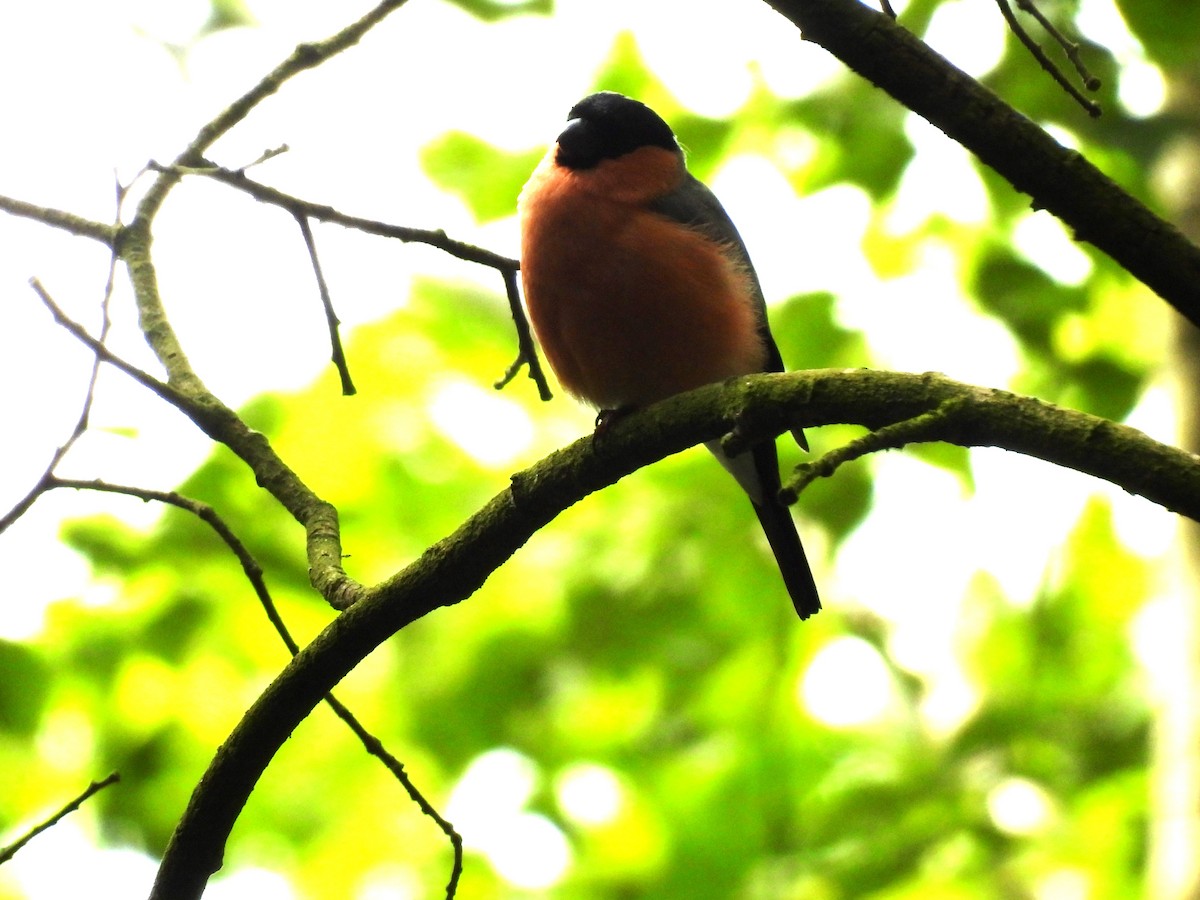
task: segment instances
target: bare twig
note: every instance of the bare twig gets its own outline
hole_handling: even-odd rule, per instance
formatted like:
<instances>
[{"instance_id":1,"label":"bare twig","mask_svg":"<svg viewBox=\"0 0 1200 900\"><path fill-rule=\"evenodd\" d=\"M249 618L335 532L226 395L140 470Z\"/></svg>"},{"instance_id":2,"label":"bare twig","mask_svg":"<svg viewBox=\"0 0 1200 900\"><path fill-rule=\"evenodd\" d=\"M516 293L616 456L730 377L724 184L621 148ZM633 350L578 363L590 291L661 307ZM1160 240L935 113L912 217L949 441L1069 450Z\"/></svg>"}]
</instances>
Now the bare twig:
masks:
<instances>
[{"instance_id":1,"label":"bare twig","mask_svg":"<svg viewBox=\"0 0 1200 900\"><path fill-rule=\"evenodd\" d=\"M1025 30L1012 10L1009 0L995 0L1009 27L1045 71L1093 118L1099 117L1103 111L1099 105L1086 97L1066 77L1054 62L1050 60L1041 47ZM1055 37L1062 43L1064 39L1054 30ZM1026 0L1022 7L1033 6ZM1080 63L1076 62L1077 70Z\"/></svg>"},{"instance_id":2,"label":"bare twig","mask_svg":"<svg viewBox=\"0 0 1200 900\"><path fill-rule=\"evenodd\" d=\"M353 604L361 592L362 586L348 577L341 566L341 545L336 510L316 496L273 452L263 436L253 431L233 412L205 393L199 399L146 373L112 353L63 312L37 280L33 279L30 284L60 325L91 349L104 361L113 365L185 414L206 434L227 446L247 462L261 484L306 527L310 574L314 586L335 609L344 609Z\"/></svg>"},{"instance_id":3,"label":"bare twig","mask_svg":"<svg viewBox=\"0 0 1200 900\"><path fill-rule=\"evenodd\" d=\"M84 326L69 317L65 312L53 299L37 277L30 279L30 285L59 325L96 354L97 360L109 363L166 401L186 412L189 405L188 399L170 385L158 379L114 354L97 338L91 335Z\"/></svg>"},{"instance_id":4,"label":"bare twig","mask_svg":"<svg viewBox=\"0 0 1200 900\"><path fill-rule=\"evenodd\" d=\"M516 327L518 340L518 355L515 361L509 366L504 375L494 386L498 390L508 385L516 376L523 364L528 366L529 376L538 387L540 399L547 402L553 397L540 363L527 319L522 305L515 269L505 269L503 273L506 291L512 317Z\"/></svg>"},{"instance_id":5,"label":"bare twig","mask_svg":"<svg viewBox=\"0 0 1200 900\"><path fill-rule=\"evenodd\" d=\"M934 409L905 420L884 426L831 451L810 462L801 463L796 466L792 477L782 488L779 495L781 502L790 505L795 503L800 493L818 478L832 476L842 465L870 454L892 449L899 449L909 444L944 440L956 410L965 408L961 400L949 399Z\"/></svg>"},{"instance_id":6,"label":"bare twig","mask_svg":"<svg viewBox=\"0 0 1200 900\"><path fill-rule=\"evenodd\" d=\"M889 0L880 0L880 5L883 12L893 20L897 19L897 15Z\"/></svg>"},{"instance_id":7,"label":"bare twig","mask_svg":"<svg viewBox=\"0 0 1200 900\"><path fill-rule=\"evenodd\" d=\"M1082 58L1080 44L1067 38L1041 11L1032 0L1016 0L1018 8L1034 17L1048 34L1058 43L1075 68L1087 90L1091 92L1098 91L1102 85L1102 80L1090 72Z\"/></svg>"},{"instance_id":8,"label":"bare twig","mask_svg":"<svg viewBox=\"0 0 1200 900\"><path fill-rule=\"evenodd\" d=\"M308 488L304 483L209 390L191 367L181 344L165 312L151 255L151 224L169 194L182 176L178 167L204 165L204 151L295 75L317 66L357 43L372 28L407 0L383 0L361 18L324 41L298 45L293 52L248 91L202 127L169 167L159 167L157 177L139 202L134 217L121 233L117 246L128 268L143 334L168 375L168 382L191 401L188 413L210 436L228 446L253 468L258 479L312 534L314 514L319 512L326 521L318 527L321 534L337 543L337 528L330 524L331 508ZM313 573L326 597L346 586L344 571L325 568L329 575Z\"/></svg>"},{"instance_id":9,"label":"bare twig","mask_svg":"<svg viewBox=\"0 0 1200 900\"><path fill-rule=\"evenodd\" d=\"M26 512L47 489L49 479L70 450L87 429L94 400L102 356L99 350L93 348L94 358L80 413L72 430L65 441L54 451L43 473L28 492L5 514L0 519L0 535ZM110 306L114 288L118 257L114 251L110 256L104 291L100 306L101 315L100 332L95 343L102 348L111 327ZM116 201L115 221L119 224L126 189L117 179L115 183ZM49 297L39 284L34 285L44 303ZM51 300L50 306L52 313L56 308Z\"/></svg>"},{"instance_id":10,"label":"bare twig","mask_svg":"<svg viewBox=\"0 0 1200 900\"><path fill-rule=\"evenodd\" d=\"M273 148L267 149L256 159L242 167L240 171L244 172L253 167L257 166L285 153L289 152L290 146L285 143Z\"/></svg>"},{"instance_id":11,"label":"bare twig","mask_svg":"<svg viewBox=\"0 0 1200 900\"><path fill-rule=\"evenodd\" d=\"M424 229L397 225L343 213L329 205L311 202L284 192L248 177L243 170L229 169L206 163L180 170L173 166L151 165L161 171L177 171L183 174L205 176L241 190L261 202L279 207L294 215L300 214L310 219L332 223L369 234L432 246L456 258L502 271L520 269L519 261L471 244L451 238L442 229Z\"/></svg>"},{"instance_id":12,"label":"bare twig","mask_svg":"<svg viewBox=\"0 0 1200 900\"><path fill-rule=\"evenodd\" d=\"M80 794L46 820L31 829L16 841L0 850L0 864L7 862L18 852L33 839L56 824L101 790L120 781L119 773L114 772L100 781L94 781Z\"/></svg>"},{"instance_id":13,"label":"bare twig","mask_svg":"<svg viewBox=\"0 0 1200 900\"><path fill-rule=\"evenodd\" d=\"M313 269L326 319L331 345L331 359L340 377L343 396L352 396L357 392L351 378L340 336L340 322L333 307L331 296L320 264L311 227L306 216L294 212L295 219L300 229Z\"/></svg>"}]
</instances>

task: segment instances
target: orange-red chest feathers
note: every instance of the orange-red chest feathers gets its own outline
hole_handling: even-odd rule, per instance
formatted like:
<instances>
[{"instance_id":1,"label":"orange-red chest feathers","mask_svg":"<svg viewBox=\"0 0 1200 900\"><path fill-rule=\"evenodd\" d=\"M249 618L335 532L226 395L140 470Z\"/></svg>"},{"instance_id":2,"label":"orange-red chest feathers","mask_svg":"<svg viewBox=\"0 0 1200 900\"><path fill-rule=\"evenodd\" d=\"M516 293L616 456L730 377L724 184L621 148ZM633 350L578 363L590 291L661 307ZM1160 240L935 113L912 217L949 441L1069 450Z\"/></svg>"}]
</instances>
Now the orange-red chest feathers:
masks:
<instances>
[{"instance_id":1,"label":"orange-red chest feathers","mask_svg":"<svg viewBox=\"0 0 1200 900\"><path fill-rule=\"evenodd\" d=\"M557 165L553 147L524 188L519 203L522 235L521 262L526 302L533 327L549 363L566 391L600 409L642 406L701 385L762 370L768 353L760 334L749 275L726 248L696 231L651 210L648 205L678 187L686 176L679 154L657 147L644 147L586 169L574 170Z\"/></svg>"}]
</instances>

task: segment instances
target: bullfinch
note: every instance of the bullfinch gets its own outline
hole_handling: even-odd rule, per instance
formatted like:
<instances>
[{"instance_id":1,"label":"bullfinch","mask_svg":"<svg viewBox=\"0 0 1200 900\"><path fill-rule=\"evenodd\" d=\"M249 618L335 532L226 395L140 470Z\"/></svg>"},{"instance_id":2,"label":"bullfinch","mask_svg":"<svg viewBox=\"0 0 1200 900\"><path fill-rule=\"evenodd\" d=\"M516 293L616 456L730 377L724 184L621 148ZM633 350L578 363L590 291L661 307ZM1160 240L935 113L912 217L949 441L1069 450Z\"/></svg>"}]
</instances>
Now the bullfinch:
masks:
<instances>
[{"instance_id":1,"label":"bullfinch","mask_svg":"<svg viewBox=\"0 0 1200 900\"><path fill-rule=\"evenodd\" d=\"M521 271L528 315L546 357L565 391L605 414L633 410L700 386L751 373L783 371L783 363L768 326L764 296L745 247L727 213L711 191L688 172L681 148L668 124L646 105L612 91L586 96L570 110L566 126L525 185L518 201L521 236ZM778 501L780 478L774 439L733 457L725 454L717 440L705 444L749 495L800 618L805 619L821 608L817 589L789 509Z\"/></svg>"}]
</instances>

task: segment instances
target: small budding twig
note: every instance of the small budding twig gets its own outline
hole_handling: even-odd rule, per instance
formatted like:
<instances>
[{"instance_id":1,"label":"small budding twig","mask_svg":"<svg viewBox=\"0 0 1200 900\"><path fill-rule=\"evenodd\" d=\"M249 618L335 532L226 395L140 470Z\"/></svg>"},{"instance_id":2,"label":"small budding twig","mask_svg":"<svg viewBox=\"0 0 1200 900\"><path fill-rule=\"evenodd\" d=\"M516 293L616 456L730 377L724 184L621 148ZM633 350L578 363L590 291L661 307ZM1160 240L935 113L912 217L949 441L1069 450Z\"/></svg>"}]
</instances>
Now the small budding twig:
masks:
<instances>
[{"instance_id":1,"label":"small budding twig","mask_svg":"<svg viewBox=\"0 0 1200 900\"><path fill-rule=\"evenodd\" d=\"M516 268L503 269L503 276L508 300L518 339L518 356L507 369L503 377L494 384L495 389L500 390L507 386L516 376L522 366L527 364L529 377L536 383L541 401L548 401L553 398L538 357L528 321L521 302Z\"/></svg>"},{"instance_id":2,"label":"small budding twig","mask_svg":"<svg viewBox=\"0 0 1200 900\"><path fill-rule=\"evenodd\" d=\"M1086 97L1062 72L1024 28L1017 18L1008 0L995 0L1009 27L1045 71L1093 118L1099 117L1103 111L1099 105ZM1033 16L1052 38L1060 45L1078 73L1086 90L1093 92L1101 88L1101 80L1087 69L1080 56L1080 45L1068 39L1037 9L1032 0L1016 0L1018 7Z\"/></svg>"},{"instance_id":3,"label":"small budding twig","mask_svg":"<svg viewBox=\"0 0 1200 900\"><path fill-rule=\"evenodd\" d=\"M1083 61L1081 55L1081 45L1077 42L1071 40L1058 30L1031 0L1016 0L1018 8L1034 17L1048 34L1061 46L1065 54L1075 68L1087 91L1094 92L1099 90L1102 85L1101 79L1090 72Z\"/></svg>"}]
</instances>

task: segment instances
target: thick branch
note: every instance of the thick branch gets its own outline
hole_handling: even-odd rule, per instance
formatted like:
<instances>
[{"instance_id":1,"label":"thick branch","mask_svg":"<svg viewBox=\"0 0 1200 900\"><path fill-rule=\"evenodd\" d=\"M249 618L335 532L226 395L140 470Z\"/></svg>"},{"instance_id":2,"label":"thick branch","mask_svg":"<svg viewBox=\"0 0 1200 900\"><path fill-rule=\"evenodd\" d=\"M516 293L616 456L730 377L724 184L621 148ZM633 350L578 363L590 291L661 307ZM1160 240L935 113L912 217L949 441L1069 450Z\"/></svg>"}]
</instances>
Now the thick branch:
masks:
<instances>
[{"instance_id":1,"label":"thick branch","mask_svg":"<svg viewBox=\"0 0 1200 900\"><path fill-rule=\"evenodd\" d=\"M1064 148L1039 127L886 16L855 0L766 0L800 29L805 37L819 44L841 61L963 145L1009 181L1017 189L1032 196L1034 207L1046 209L1073 229L1076 239L1093 243L1200 328L1200 249L1118 186L1075 151Z\"/></svg>"},{"instance_id":2,"label":"thick branch","mask_svg":"<svg viewBox=\"0 0 1200 900\"><path fill-rule=\"evenodd\" d=\"M258 699L218 753L194 793L165 854L153 892L153 900L199 898L209 876L220 867L226 839L252 789L278 748L328 691L378 645L401 628L441 606L453 605L469 596L535 532L572 504L639 468L685 448L733 431L733 440L749 440L795 427L852 422L876 429L954 405L955 440L963 445L1004 447L1098 476L1193 518L1200 519L1200 458L1154 441L1134 429L1011 394L961 385L939 375L822 370L755 377L704 388L612 423L602 443L586 437L514 476L510 485L452 535L431 547L413 564L373 589L302 650Z\"/></svg>"}]
</instances>

